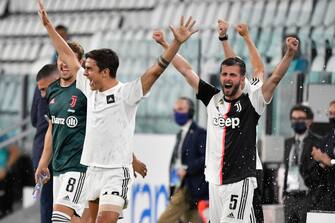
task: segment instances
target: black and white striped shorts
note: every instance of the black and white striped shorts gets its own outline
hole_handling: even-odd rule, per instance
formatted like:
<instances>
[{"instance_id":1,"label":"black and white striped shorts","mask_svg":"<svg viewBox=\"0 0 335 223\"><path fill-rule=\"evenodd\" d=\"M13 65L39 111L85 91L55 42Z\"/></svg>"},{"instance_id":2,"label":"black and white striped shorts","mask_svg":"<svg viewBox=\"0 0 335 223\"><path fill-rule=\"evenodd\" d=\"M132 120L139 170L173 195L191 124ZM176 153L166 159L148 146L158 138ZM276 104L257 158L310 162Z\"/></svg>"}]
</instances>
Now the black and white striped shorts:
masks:
<instances>
[{"instance_id":1,"label":"black and white striped shorts","mask_svg":"<svg viewBox=\"0 0 335 223\"><path fill-rule=\"evenodd\" d=\"M251 222L252 223L256 222L252 205L254 190L257 186L256 178L250 177L235 183L225 185L221 185L209 184L209 214L211 223L247 223Z\"/></svg>"}]
</instances>

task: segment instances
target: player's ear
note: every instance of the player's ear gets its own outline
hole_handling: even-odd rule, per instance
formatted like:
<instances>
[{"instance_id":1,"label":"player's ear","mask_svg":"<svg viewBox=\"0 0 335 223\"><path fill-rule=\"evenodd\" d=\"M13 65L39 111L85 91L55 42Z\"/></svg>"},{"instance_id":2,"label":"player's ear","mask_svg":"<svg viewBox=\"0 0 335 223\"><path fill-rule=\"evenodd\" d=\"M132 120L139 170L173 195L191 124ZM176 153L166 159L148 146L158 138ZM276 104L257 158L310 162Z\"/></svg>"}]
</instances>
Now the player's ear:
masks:
<instances>
[{"instance_id":1,"label":"player's ear","mask_svg":"<svg viewBox=\"0 0 335 223\"><path fill-rule=\"evenodd\" d=\"M102 70L102 74L103 78L109 78L110 74L110 72L109 68L106 68Z\"/></svg>"}]
</instances>

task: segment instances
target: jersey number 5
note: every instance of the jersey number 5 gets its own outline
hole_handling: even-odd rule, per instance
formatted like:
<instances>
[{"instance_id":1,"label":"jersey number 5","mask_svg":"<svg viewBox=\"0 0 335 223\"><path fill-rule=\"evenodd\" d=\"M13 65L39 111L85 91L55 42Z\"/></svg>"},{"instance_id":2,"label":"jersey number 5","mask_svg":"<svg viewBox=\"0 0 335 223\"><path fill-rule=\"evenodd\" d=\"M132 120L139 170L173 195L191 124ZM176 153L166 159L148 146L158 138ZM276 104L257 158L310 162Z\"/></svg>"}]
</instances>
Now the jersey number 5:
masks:
<instances>
[{"instance_id":1,"label":"jersey number 5","mask_svg":"<svg viewBox=\"0 0 335 223\"><path fill-rule=\"evenodd\" d=\"M229 207L231 210L235 210L237 205L238 199L238 195L231 195L230 203Z\"/></svg>"}]
</instances>

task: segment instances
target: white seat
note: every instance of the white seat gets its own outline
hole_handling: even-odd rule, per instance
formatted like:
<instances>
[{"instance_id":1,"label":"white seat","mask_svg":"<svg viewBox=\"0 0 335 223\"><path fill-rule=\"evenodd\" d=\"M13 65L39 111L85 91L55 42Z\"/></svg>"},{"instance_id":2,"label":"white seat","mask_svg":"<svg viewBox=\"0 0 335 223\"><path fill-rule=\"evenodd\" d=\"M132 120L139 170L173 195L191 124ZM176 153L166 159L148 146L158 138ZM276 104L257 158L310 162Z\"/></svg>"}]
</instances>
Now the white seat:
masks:
<instances>
[{"instance_id":1,"label":"white seat","mask_svg":"<svg viewBox=\"0 0 335 223\"><path fill-rule=\"evenodd\" d=\"M213 21L210 27L216 29L217 27L217 21L218 19L222 19L226 21L230 22L229 19L229 12L231 11L230 2L226 1L223 1L219 6L219 8L217 12L216 16L213 17Z\"/></svg>"},{"instance_id":2,"label":"white seat","mask_svg":"<svg viewBox=\"0 0 335 223\"><path fill-rule=\"evenodd\" d=\"M330 1L328 7L327 6L327 11L325 15L324 21L324 25L327 26L334 26L335 18L335 1Z\"/></svg>"},{"instance_id":3,"label":"white seat","mask_svg":"<svg viewBox=\"0 0 335 223\"><path fill-rule=\"evenodd\" d=\"M287 18L287 14L289 6L289 0L281 0L280 2L279 0L279 5L277 10L275 18L272 23L275 27L282 26L284 25Z\"/></svg>"},{"instance_id":4,"label":"white seat","mask_svg":"<svg viewBox=\"0 0 335 223\"><path fill-rule=\"evenodd\" d=\"M255 2L251 1L247 1L245 2L244 2L242 6L241 15L239 21L239 23L247 23L249 22L253 11L254 11L254 7L253 7L255 4Z\"/></svg>"},{"instance_id":5,"label":"white seat","mask_svg":"<svg viewBox=\"0 0 335 223\"><path fill-rule=\"evenodd\" d=\"M217 21L216 20L221 17L215 17L220 14L218 13L217 12L219 7L218 6L218 2L214 1L212 1L208 3L208 7L205 15L204 20L202 27L204 29L206 29L213 26L214 23L216 26Z\"/></svg>"},{"instance_id":6,"label":"white seat","mask_svg":"<svg viewBox=\"0 0 335 223\"><path fill-rule=\"evenodd\" d=\"M257 1L252 11L251 18L250 16L250 21L247 22L251 28L252 27L259 26L259 24L261 24L262 17L264 8L265 8L265 1Z\"/></svg>"},{"instance_id":7,"label":"white seat","mask_svg":"<svg viewBox=\"0 0 335 223\"><path fill-rule=\"evenodd\" d=\"M311 21L311 26L315 26L316 27L320 25L322 23L326 13L326 11L328 4L328 0L318 0L317 2L316 0L316 5L314 11Z\"/></svg>"},{"instance_id":8,"label":"white seat","mask_svg":"<svg viewBox=\"0 0 335 223\"><path fill-rule=\"evenodd\" d=\"M312 15L313 7L313 0L304 0L302 6L301 10L300 15L297 19L297 20L296 24L301 27L302 27L308 24Z\"/></svg>"},{"instance_id":9,"label":"white seat","mask_svg":"<svg viewBox=\"0 0 335 223\"><path fill-rule=\"evenodd\" d=\"M276 12L277 6L277 1L273 0L272 1L268 1L265 7L265 12L262 21L262 27L269 27L272 23L274 19L274 16Z\"/></svg>"},{"instance_id":10,"label":"white seat","mask_svg":"<svg viewBox=\"0 0 335 223\"><path fill-rule=\"evenodd\" d=\"M309 15L307 15L301 14L301 10L304 0L296 0L294 1L293 1L289 8L289 10L288 14L286 18L286 22L285 25L289 27L290 26L298 25L297 24L297 20L298 22L299 17L304 17Z\"/></svg>"},{"instance_id":11,"label":"white seat","mask_svg":"<svg viewBox=\"0 0 335 223\"><path fill-rule=\"evenodd\" d=\"M234 1L232 4L229 15L229 18L227 20L230 24L234 25L238 23L240 18L242 2L240 1Z\"/></svg>"}]
</instances>

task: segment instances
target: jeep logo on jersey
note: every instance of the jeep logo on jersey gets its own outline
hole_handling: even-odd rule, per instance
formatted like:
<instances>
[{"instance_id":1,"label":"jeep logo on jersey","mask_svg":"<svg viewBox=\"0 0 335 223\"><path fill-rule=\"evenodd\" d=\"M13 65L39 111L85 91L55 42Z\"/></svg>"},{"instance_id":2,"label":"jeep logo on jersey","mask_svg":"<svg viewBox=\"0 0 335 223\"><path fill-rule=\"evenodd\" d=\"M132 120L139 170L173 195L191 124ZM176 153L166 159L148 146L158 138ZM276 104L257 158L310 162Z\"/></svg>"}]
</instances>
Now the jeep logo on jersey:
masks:
<instances>
[{"instance_id":1,"label":"jeep logo on jersey","mask_svg":"<svg viewBox=\"0 0 335 223\"><path fill-rule=\"evenodd\" d=\"M77 118L73 116L69 116L66 120L66 124L69 128L73 128L77 126L78 122L78 119Z\"/></svg>"},{"instance_id":2,"label":"jeep logo on jersey","mask_svg":"<svg viewBox=\"0 0 335 223\"><path fill-rule=\"evenodd\" d=\"M225 127L229 127L231 126L234 130L238 125L239 127L240 121L240 119L238 118L231 118L229 117L225 119L225 118L221 116L213 119L213 124L216 126L223 127L221 128Z\"/></svg>"},{"instance_id":3,"label":"jeep logo on jersey","mask_svg":"<svg viewBox=\"0 0 335 223\"><path fill-rule=\"evenodd\" d=\"M107 104L110 104L115 102L115 98L113 93L112 95L108 95L106 96Z\"/></svg>"}]
</instances>

